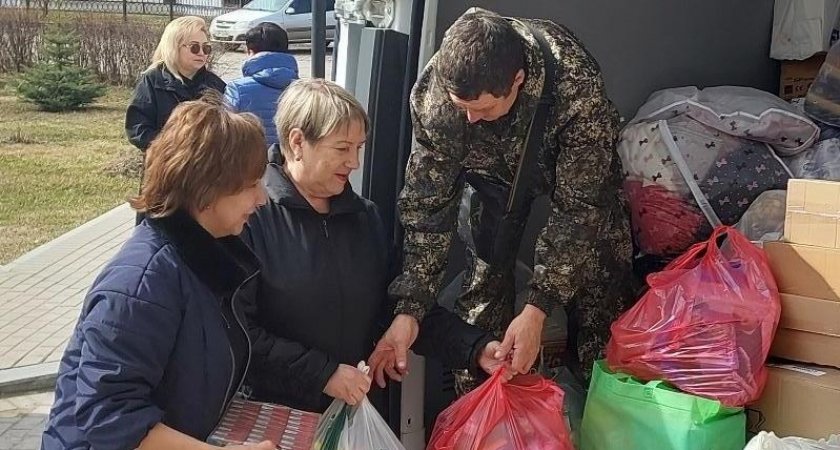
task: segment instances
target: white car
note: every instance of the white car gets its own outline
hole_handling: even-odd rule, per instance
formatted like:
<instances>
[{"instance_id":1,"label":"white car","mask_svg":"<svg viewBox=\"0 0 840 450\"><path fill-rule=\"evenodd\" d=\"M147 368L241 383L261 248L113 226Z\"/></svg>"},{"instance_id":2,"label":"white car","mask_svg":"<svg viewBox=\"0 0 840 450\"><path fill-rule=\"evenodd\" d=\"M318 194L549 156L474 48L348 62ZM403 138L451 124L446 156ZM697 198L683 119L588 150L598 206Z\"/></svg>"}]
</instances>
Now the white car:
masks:
<instances>
[{"instance_id":1,"label":"white car","mask_svg":"<svg viewBox=\"0 0 840 450\"><path fill-rule=\"evenodd\" d=\"M245 5L240 9L219 16L212 20L209 29L211 41L227 44L234 48L244 43L244 38L247 31L260 23L271 22L280 26L287 32L290 42L311 42L312 15L311 6L311 0L253 0ZM332 41L334 37L336 22L334 11L335 0L327 0L326 35L328 42Z\"/></svg>"}]
</instances>

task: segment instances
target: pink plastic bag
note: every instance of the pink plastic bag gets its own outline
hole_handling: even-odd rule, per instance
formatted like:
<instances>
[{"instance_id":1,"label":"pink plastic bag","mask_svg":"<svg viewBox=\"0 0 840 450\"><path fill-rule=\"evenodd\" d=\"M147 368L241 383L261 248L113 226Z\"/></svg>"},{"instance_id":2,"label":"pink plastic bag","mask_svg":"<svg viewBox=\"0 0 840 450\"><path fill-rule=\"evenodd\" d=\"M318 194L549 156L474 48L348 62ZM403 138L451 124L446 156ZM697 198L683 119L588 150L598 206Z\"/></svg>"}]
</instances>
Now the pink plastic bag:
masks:
<instances>
[{"instance_id":1,"label":"pink plastic bag","mask_svg":"<svg viewBox=\"0 0 840 450\"><path fill-rule=\"evenodd\" d=\"M456 401L438 416L427 450L573 450L568 429L563 414L563 392L555 383L538 375L517 376L508 383L502 383L501 372L497 373L476 389Z\"/></svg>"},{"instance_id":2,"label":"pink plastic bag","mask_svg":"<svg viewBox=\"0 0 840 450\"><path fill-rule=\"evenodd\" d=\"M637 304L611 325L612 337L607 348L607 359L610 369L627 373L645 380L664 380L689 393L717 400L727 406L739 407L758 399L766 382L767 372L764 366L779 320L781 307L777 287L763 250L756 247L739 232L732 227L718 227L707 242L696 244L662 271L648 277L649 289ZM718 239L728 235L727 245L719 249Z\"/></svg>"}]
</instances>

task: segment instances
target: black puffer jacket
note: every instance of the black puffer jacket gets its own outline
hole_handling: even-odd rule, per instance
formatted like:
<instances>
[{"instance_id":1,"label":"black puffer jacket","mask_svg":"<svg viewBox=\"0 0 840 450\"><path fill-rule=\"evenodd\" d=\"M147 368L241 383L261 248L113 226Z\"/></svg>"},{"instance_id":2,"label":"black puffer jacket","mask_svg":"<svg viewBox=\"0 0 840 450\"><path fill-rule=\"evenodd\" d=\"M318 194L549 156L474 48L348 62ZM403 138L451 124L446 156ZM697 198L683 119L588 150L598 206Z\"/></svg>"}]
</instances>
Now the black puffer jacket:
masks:
<instances>
[{"instance_id":1,"label":"black puffer jacket","mask_svg":"<svg viewBox=\"0 0 840 450\"><path fill-rule=\"evenodd\" d=\"M348 184L343 193L331 199L330 214L320 214L311 207L284 173L278 147L274 145L269 151L271 159L264 178L270 201L252 216L242 236L261 261L263 269L255 302L244 306L252 344L252 356L248 379L256 399L278 403L302 409L322 412L332 400L321 393L340 363L354 365L368 358L376 341L391 317L386 290L393 271L389 266L389 248L382 222L375 204L356 195ZM448 366L462 368L474 367L475 351L493 339L483 331L466 324L449 312L437 307L423 322L415 351L438 357Z\"/></svg>"},{"instance_id":2,"label":"black puffer jacket","mask_svg":"<svg viewBox=\"0 0 840 450\"><path fill-rule=\"evenodd\" d=\"M125 122L126 135L131 143L140 150L145 151L161 130L174 109L180 102L198 99L205 90L212 89L224 94L226 83L211 72L203 68L196 73L192 79L179 80L162 64L157 68L148 70L142 74L135 90L134 96L127 110Z\"/></svg>"}]
</instances>

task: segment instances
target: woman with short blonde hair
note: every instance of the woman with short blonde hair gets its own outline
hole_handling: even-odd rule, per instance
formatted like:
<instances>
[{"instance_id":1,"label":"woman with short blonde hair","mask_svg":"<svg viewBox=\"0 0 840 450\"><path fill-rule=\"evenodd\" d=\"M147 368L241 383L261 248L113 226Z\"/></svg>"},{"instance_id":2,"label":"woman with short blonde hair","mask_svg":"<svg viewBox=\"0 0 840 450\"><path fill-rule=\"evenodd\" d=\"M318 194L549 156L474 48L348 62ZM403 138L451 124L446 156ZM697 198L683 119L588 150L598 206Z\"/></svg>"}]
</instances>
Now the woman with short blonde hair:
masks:
<instances>
[{"instance_id":1,"label":"woman with short blonde hair","mask_svg":"<svg viewBox=\"0 0 840 450\"><path fill-rule=\"evenodd\" d=\"M333 83L322 79L294 81L280 99L275 117L275 125L277 129L280 149L286 159L294 159L292 145L289 141L293 129L299 129L304 139L310 142L318 142L334 131L345 128L352 123L359 124L366 135L369 128L369 119L362 105L348 91Z\"/></svg>"},{"instance_id":2,"label":"woman with short blonde hair","mask_svg":"<svg viewBox=\"0 0 840 450\"><path fill-rule=\"evenodd\" d=\"M218 448L205 443L240 386L249 361L250 346L241 309L259 272L259 262L237 236L252 212L266 201L261 179L266 163L264 135L259 119L249 114L236 114L222 106L219 94L179 105L148 150L146 184L130 205L148 216L99 275L85 298L82 312L61 361L53 406L42 440L41 450L77 449L204 450ZM233 447L242 450L272 450L271 442Z\"/></svg>"},{"instance_id":3,"label":"woman with short blonde hair","mask_svg":"<svg viewBox=\"0 0 840 450\"><path fill-rule=\"evenodd\" d=\"M321 413L334 398L354 405L367 396L373 380L355 366L370 356L380 332L376 319L390 316L386 294L390 270L388 235L376 204L356 194L348 181L349 174L360 167L360 156L370 124L362 106L348 91L329 81L312 79L294 81L281 97L275 119L280 143L269 148L269 164L264 177L270 200L252 216L242 236L263 264L257 296L247 299L244 308L252 343L252 359L248 377L254 398ZM417 340L420 351L443 347L442 355L449 367L495 367L487 356L494 351L492 336L459 320L454 314L440 308L423 322L426 336ZM383 405L383 390L370 394L374 405Z\"/></svg>"}]
</instances>

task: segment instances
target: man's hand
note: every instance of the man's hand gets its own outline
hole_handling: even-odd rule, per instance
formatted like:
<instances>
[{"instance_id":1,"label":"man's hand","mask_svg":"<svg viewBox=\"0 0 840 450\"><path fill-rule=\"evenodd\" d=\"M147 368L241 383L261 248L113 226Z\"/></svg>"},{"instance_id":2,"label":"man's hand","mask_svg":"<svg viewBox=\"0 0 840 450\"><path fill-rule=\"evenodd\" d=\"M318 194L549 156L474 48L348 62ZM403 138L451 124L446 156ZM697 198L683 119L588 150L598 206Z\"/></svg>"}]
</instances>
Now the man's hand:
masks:
<instances>
[{"instance_id":1,"label":"man's hand","mask_svg":"<svg viewBox=\"0 0 840 450\"><path fill-rule=\"evenodd\" d=\"M500 360L506 359L512 350L513 352L512 368L516 373L523 374L528 373L536 360L541 343L541 335L546 314L538 308L532 305L526 305L522 312L513 320L506 331L504 340L496 352L495 359Z\"/></svg>"},{"instance_id":2,"label":"man's hand","mask_svg":"<svg viewBox=\"0 0 840 450\"><path fill-rule=\"evenodd\" d=\"M378 342L368 361L378 385L383 388L386 386L385 373L392 379L396 381L402 381L402 377L408 373L408 351L418 336L419 330L419 324L413 316L401 314L395 317L390 327Z\"/></svg>"},{"instance_id":3,"label":"man's hand","mask_svg":"<svg viewBox=\"0 0 840 450\"><path fill-rule=\"evenodd\" d=\"M333 373L324 389L324 393L331 397L342 400L350 405L355 405L362 401L370 389L372 379L366 374L357 368L344 364L340 364L337 370Z\"/></svg>"},{"instance_id":4,"label":"man's hand","mask_svg":"<svg viewBox=\"0 0 840 450\"><path fill-rule=\"evenodd\" d=\"M487 344L479 355L478 360L478 364L488 375L492 375L501 367L506 367L504 374L502 375L504 381L509 381L516 374L510 367L506 359L497 359L496 357L498 350L501 345L500 341L492 341Z\"/></svg>"}]
</instances>

